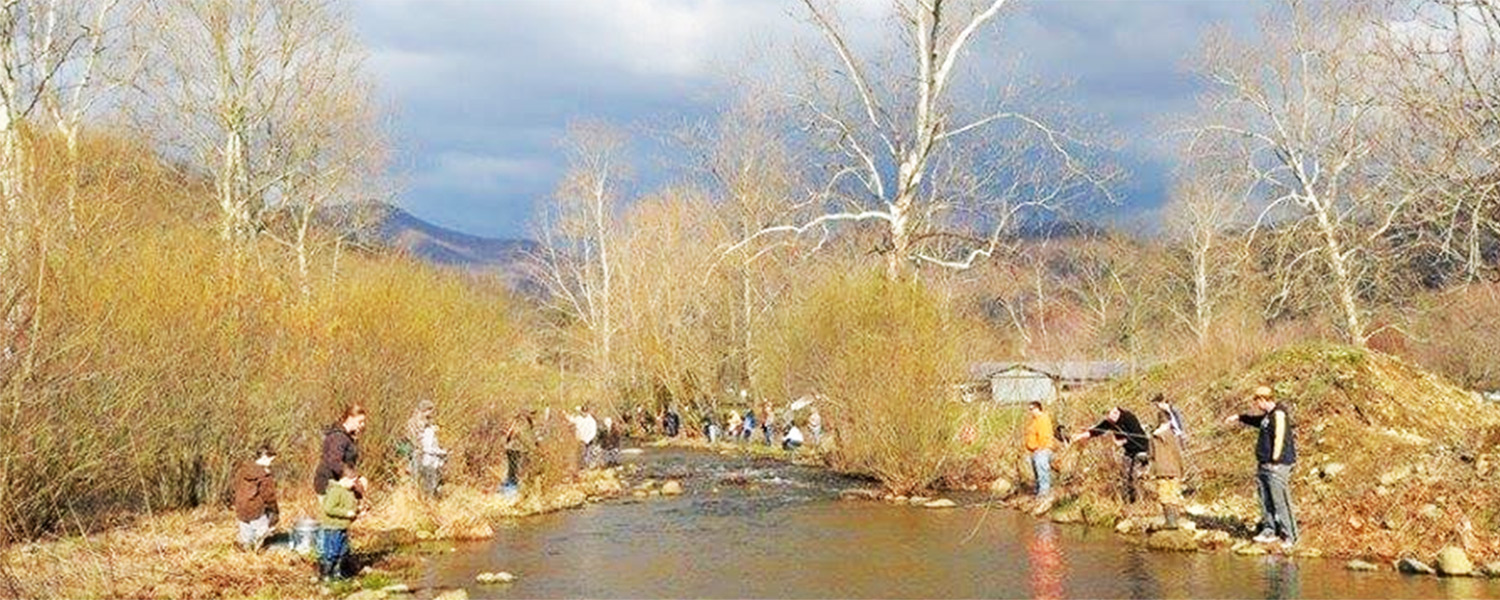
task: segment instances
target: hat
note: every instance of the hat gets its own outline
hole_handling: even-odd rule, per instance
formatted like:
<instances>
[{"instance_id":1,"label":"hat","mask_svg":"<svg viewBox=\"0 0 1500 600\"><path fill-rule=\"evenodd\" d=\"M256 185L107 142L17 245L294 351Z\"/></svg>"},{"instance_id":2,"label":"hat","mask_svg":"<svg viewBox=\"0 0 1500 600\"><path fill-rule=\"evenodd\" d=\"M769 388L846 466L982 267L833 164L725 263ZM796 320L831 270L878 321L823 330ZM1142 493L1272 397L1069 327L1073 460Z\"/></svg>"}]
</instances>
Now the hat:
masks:
<instances>
[{"instance_id":1,"label":"hat","mask_svg":"<svg viewBox=\"0 0 1500 600\"><path fill-rule=\"evenodd\" d=\"M1268 386L1261 385L1255 388L1253 396L1257 398L1264 398L1268 399L1273 397L1273 390Z\"/></svg>"}]
</instances>

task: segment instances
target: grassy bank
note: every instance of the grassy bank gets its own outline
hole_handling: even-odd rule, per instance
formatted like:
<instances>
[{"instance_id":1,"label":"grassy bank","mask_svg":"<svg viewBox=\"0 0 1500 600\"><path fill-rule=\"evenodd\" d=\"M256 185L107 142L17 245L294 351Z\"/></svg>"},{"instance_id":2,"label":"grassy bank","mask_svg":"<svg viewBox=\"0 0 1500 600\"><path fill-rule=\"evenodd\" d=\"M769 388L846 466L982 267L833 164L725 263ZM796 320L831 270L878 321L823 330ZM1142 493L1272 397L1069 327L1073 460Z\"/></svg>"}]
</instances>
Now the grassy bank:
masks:
<instances>
[{"instance_id":1,"label":"grassy bank","mask_svg":"<svg viewBox=\"0 0 1500 600\"><path fill-rule=\"evenodd\" d=\"M215 506L131 517L91 534L56 537L8 546L0 553L0 596L18 598L60 597L73 598L244 598L316 597L325 594L325 586L317 581L311 560L281 548L252 553L238 550L232 545L238 527L231 512ZM503 519L519 518L581 506L589 501L619 494L624 488L615 470L594 470L540 492L509 496L487 493L471 487L454 487L438 502L424 501L407 485L378 497L370 513L351 529L351 557L360 574L327 589L340 594L360 589L376 589L413 579L427 554L447 551L452 541L481 540L495 536L494 524ZM309 511L316 500L305 496L283 501L283 529Z\"/></svg>"}]
</instances>

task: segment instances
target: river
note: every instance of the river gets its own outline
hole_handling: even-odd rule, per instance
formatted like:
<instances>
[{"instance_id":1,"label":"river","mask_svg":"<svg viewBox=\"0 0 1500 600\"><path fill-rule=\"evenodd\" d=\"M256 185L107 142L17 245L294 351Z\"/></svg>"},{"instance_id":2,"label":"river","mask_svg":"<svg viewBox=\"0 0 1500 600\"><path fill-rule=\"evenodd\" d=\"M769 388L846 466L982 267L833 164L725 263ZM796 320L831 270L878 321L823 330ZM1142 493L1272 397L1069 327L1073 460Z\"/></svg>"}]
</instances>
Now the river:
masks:
<instances>
[{"instance_id":1,"label":"river","mask_svg":"<svg viewBox=\"0 0 1500 600\"><path fill-rule=\"evenodd\" d=\"M1500 598L1500 582L1349 572L1334 560L1152 552L1124 541L1110 530L1052 523L1009 510L972 505L956 509L926 509L838 499L838 491L871 483L775 461L678 450L655 450L626 459L642 467L638 477L679 478L687 491L683 496L622 499L500 525L492 541L464 545L429 562L422 586L465 588L476 598L1023 598ZM513 584L476 586L475 574L503 570L519 576Z\"/></svg>"}]
</instances>

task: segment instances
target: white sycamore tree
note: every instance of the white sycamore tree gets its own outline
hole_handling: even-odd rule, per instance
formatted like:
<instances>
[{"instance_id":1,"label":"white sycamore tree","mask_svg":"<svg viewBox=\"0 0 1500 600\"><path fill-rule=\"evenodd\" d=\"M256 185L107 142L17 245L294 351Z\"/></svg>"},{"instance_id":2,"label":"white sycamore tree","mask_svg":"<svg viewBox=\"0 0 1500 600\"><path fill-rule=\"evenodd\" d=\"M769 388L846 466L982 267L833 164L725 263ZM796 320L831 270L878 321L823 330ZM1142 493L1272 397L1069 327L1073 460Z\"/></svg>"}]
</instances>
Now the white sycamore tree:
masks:
<instances>
[{"instance_id":1,"label":"white sycamore tree","mask_svg":"<svg viewBox=\"0 0 1500 600\"><path fill-rule=\"evenodd\" d=\"M979 85L991 64L973 64L972 50L1014 3L1006 0L892 0L896 31L889 33L903 45L894 59L856 46L833 1L802 0L803 8L826 48L825 56L813 61L805 91L791 94L831 159L823 166L827 175L812 201L825 209L803 222L765 227L725 250L754 252L753 246L775 236L818 234L826 240L835 224L854 222L880 223L888 277L904 277L919 263L963 270L996 253L1015 224L1030 213L1059 208L1082 197L1111 198L1110 185L1119 172L1098 162L1099 144L1024 108L1042 92L1014 82L998 88ZM982 94L973 107L965 101Z\"/></svg>"}]
</instances>

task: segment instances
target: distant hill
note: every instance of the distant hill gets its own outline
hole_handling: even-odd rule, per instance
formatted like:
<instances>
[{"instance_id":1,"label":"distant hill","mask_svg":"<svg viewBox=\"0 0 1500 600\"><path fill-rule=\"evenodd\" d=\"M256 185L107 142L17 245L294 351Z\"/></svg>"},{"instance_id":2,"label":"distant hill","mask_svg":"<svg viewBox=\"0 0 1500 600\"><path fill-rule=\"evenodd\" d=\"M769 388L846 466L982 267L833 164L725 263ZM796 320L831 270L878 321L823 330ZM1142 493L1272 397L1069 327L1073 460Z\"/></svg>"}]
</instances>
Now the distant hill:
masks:
<instances>
[{"instance_id":1,"label":"distant hill","mask_svg":"<svg viewBox=\"0 0 1500 600\"><path fill-rule=\"evenodd\" d=\"M377 226L380 241L389 247L401 249L416 258L435 264L482 271L510 269L517 266L538 249L538 243L529 240L488 238L463 233L442 227L423 220L398 207L384 207L385 216Z\"/></svg>"},{"instance_id":2,"label":"distant hill","mask_svg":"<svg viewBox=\"0 0 1500 600\"><path fill-rule=\"evenodd\" d=\"M376 203L357 205L345 205L324 209L323 221L331 227L342 227L338 224L359 221L372 224L363 236L365 244L401 252L426 263L458 269L477 274L492 274L500 276L514 290L529 294L540 287L526 269L527 260L540 248L533 240L481 237L456 231L425 221L394 205Z\"/></svg>"}]
</instances>

